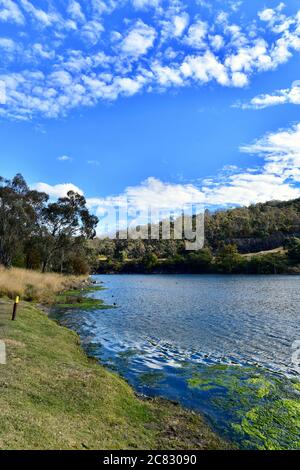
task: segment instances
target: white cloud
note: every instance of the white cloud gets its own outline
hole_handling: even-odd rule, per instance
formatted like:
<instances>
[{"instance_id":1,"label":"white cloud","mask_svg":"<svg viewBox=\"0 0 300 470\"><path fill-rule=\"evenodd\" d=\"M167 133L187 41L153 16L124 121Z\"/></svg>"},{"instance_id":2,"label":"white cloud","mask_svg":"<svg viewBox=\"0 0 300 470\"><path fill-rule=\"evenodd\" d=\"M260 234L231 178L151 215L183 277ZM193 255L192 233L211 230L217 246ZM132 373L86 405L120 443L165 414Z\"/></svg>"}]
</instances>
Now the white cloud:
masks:
<instances>
[{"instance_id":1,"label":"white cloud","mask_svg":"<svg viewBox=\"0 0 300 470\"><path fill-rule=\"evenodd\" d=\"M200 189L191 184L178 184L163 182L155 177L150 177L138 185L125 188L124 192L115 196L110 196L103 198L87 198L88 207L99 216L104 215L105 211L112 210L117 207L126 209L132 215L140 212L145 214L151 208L153 215L155 212L165 214L169 211L180 211L184 206L194 204L202 204L204 196Z\"/></svg>"},{"instance_id":2,"label":"white cloud","mask_svg":"<svg viewBox=\"0 0 300 470\"><path fill-rule=\"evenodd\" d=\"M271 200L287 200L300 197L300 188L298 184L300 181L300 123L290 129L268 134L252 144L241 147L241 151L255 155L259 155L263 159L263 163L262 167L256 168L251 168L246 170L236 169L230 176L226 175L218 180L210 181L210 184L202 188L206 198L206 204L221 205L248 205L252 203L263 202Z\"/></svg>"},{"instance_id":3,"label":"white cloud","mask_svg":"<svg viewBox=\"0 0 300 470\"><path fill-rule=\"evenodd\" d=\"M277 158L284 159L288 156L293 157L300 155L300 123L295 125L291 129L285 130L281 130L277 132L268 134L261 139L259 139L253 144L241 147L241 150L248 153L257 153L262 155L269 154L269 158L273 159Z\"/></svg>"},{"instance_id":4,"label":"white cloud","mask_svg":"<svg viewBox=\"0 0 300 470\"><path fill-rule=\"evenodd\" d=\"M243 169L233 168L230 174L225 173L218 178L210 181L201 189L205 194L205 205L248 205L252 203L263 202L270 200L287 200L300 197L300 189L298 185L300 181L300 123L290 129L268 134L252 144L241 147L240 151L261 156L263 160L263 165L258 168Z\"/></svg>"},{"instance_id":5,"label":"white cloud","mask_svg":"<svg viewBox=\"0 0 300 470\"><path fill-rule=\"evenodd\" d=\"M268 22L269 22L273 19L275 15L275 11L273 9L267 8L269 9L265 9L258 13L258 15L261 21Z\"/></svg>"},{"instance_id":6,"label":"white cloud","mask_svg":"<svg viewBox=\"0 0 300 470\"><path fill-rule=\"evenodd\" d=\"M163 86L177 85L182 85L183 83L183 79L180 70L175 69L168 66L163 66L158 63L154 63L152 67L153 72L154 72L157 77L159 83Z\"/></svg>"},{"instance_id":7,"label":"white cloud","mask_svg":"<svg viewBox=\"0 0 300 470\"><path fill-rule=\"evenodd\" d=\"M54 72L50 75L50 79L54 85L59 86L68 86L72 84L72 77L70 73L64 70L59 70L55 72Z\"/></svg>"},{"instance_id":8,"label":"white cloud","mask_svg":"<svg viewBox=\"0 0 300 470\"><path fill-rule=\"evenodd\" d=\"M278 23L286 22L287 19L285 15L281 13L284 9L285 5L282 1L277 7L273 9L271 8L266 8L257 13L261 21L268 23L269 23L273 28L276 23ZM289 18L288 23L291 21Z\"/></svg>"},{"instance_id":9,"label":"white cloud","mask_svg":"<svg viewBox=\"0 0 300 470\"><path fill-rule=\"evenodd\" d=\"M86 19L81 7L80 3L75 0L70 0L69 3L68 8L67 10L71 17L72 18L77 21L81 22L85 22Z\"/></svg>"},{"instance_id":10,"label":"white cloud","mask_svg":"<svg viewBox=\"0 0 300 470\"><path fill-rule=\"evenodd\" d=\"M0 48L8 52L12 52L16 49L16 45L14 41L8 38L6 38L0 37Z\"/></svg>"},{"instance_id":11,"label":"white cloud","mask_svg":"<svg viewBox=\"0 0 300 470\"><path fill-rule=\"evenodd\" d=\"M187 35L185 39L185 42L192 47L197 49L206 47L205 39L207 35L208 31L208 26L206 22L199 20L197 22L193 24L189 27Z\"/></svg>"},{"instance_id":12,"label":"white cloud","mask_svg":"<svg viewBox=\"0 0 300 470\"><path fill-rule=\"evenodd\" d=\"M244 73L238 72L234 72L232 75L232 82L234 86L239 87L243 87L247 85L249 81L247 75Z\"/></svg>"},{"instance_id":13,"label":"white cloud","mask_svg":"<svg viewBox=\"0 0 300 470\"><path fill-rule=\"evenodd\" d=\"M151 176L136 186L128 186L121 194L108 196L103 198L96 197L87 199L88 207L98 216L104 216L106 212L118 207L128 210L131 215L135 217L140 211L144 215L150 208L155 211L178 213L184 206L197 205L206 207L245 206L254 203L276 200L287 200L300 197L300 127L300 123L291 128L268 134L249 145L241 147L241 151L260 156L262 160L262 166L243 169L230 164L222 169L216 177L207 178L197 184L183 184L164 182ZM47 193L53 198L63 197L71 190L83 194L81 189L70 183L51 185L44 183L37 183L33 188ZM90 160L86 163L92 165L99 165L98 161ZM114 222L112 217L112 227Z\"/></svg>"},{"instance_id":14,"label":"white cloud","mask_svg":"<svg viewBox=\"0 0 300 470\"><path fill-rule=\"evenodd\" d=\"M261 155L263 166L243 169L231 165L226 167L214 178L205 179L197 185L191 184L178 184L163 182L151 176L139 185L126 188L121 194L104 198L94 198L88 199L89 206L100 216L105 209L117 206L124 207L128 205L135 211L145 211L150 207L159 210L178 210L186 204L202 204L206 207L244 205L272 200L287 200L300 197L300 189L297 184L300 180L300 123L290 129L268 134L250 145L241 147L241 152Z\"/></svg>"},{"instance_id":15,"label":"white cloud","mask_svg":"<svg viewBox=\"0 0 300 470\"><path fill-rule=\"evenodd\" d=\"M241 9L239 1L226 3L228 11L217 14L214 8L206 8L205 15L200 17L202 3L197 2L196 11L189 3L178 0L153 1L133 0L127 6L128 17L120 17L121 9L126 1L104 0L67 0L57 7L56 2L45 2L49 7L42 9L32 0L18 0L18 4L10 0L0 0L0 21L13 21L18 24L19 34L9 34L0 41L1 52L5 51L6 67L0 78L6 89L6 101L0 106L0 117L28 120L39 115L50 118L66 115L69 110L85 106L94 106L102 100L114 100L123 95L130 96L140 92L157 92L169 87L198 86L214 81L221 86L245 87L250 83L253 75L259 72L272 71L290 59L300 48L300 12L290 16L285 13L283 5L259 12L259 16L247 20L245 16L239 14L239 25L231 21L232 10ZM251 105L262 107L271 103L297 102L297 90L280 90L269 96L258 96ZM155 7L154 15L147 16L147 25L144 8ZM12 66L18 62L18 69Z\"/></svg>"},{"instance_id":16,"label":"white cloud","mask_svg":"<svg viewBox=\"0 0 300 470\"><path fill-rule=\"evenodd\" d=\"M139 57L138 56L146 54L148 50L152 47L156 36L155 30L141 21L137 21L133 28L129 32L125 37L122 42L121 47L122 52L127 55Z\"/></svg>"},{"instance_id":17,"label":"white cloud","mask_svg":"<svg viewBox=\"0 0 300 470\"><path fill-rule=\"evenodd\" d=\"M214 79L222 85L229 85L229 78L225 67L218 59L214 54L210 52L206 52L203 56L189 56L185 58L185 62L182 64L181 69L182 74L186 77L190 77L205 83L209 81Z\"/></svg>"},{"instance_id":18,"label":"white cloud","mask_svg":"<svg viewBox=\"0 0 300 470\"><path fill-rule=\"evenodd\" d=\"M278 90L270 94L262 94L257 96L253 98L247 103L240 103L235 106L245 109L263 109L272 106L287 104L291 104L300 105L300 85L295 85L290 88Z\"/></svg>"},{"instance_id":19,"label":"white cloud","mask_svg":"<svg viewBox=\"0 0 300 470\"><path fill-rule=\"evenodd\" d=\"M51 197L54 198L66 197L69 191L73 191L81 195L83 195L83 191L72 183L67 183L54 185L50 185L46 183L40 182L36 184L35 183L34 188L38 191L44 192L47 194Z\"/></svg>"},{"instance_id":20,"label":"white cloud","mask_svg":"<svg viewBox=\"0 0 300 470\"><path fill-rule=\"evenodd\" d=\"M17 5L14 1L10 0L0 0L0 21L7 22L13 22L18 24L22 24L26 21L22 13Z\"/></svg>"},{"instance_id":21,"label":"white cloud","mask_svg":"<svg viewBox=\"0 0 300 470\"><path fill-rule=\"evenodd\" d=\"M135 8L140 9L142 9L150 7L155 7L159 6L161 0L132 0L132 2Z\"/></svg>"},{"instance_id":22,"label":"white cloud","mask_svg":"<svg viewBox=\"0 0 300 470\"><path fill-rule=\"evenodd\" d=\"M53 50L49 50L48 48L43 45L39 43L35 43L32 48L33 50L33 54L38 57L40 57L43 59L54 59L55 55L55 53Z\"/></svg>"},{"instance_id":23,"label":"white cloud","mask_svg":"<svg viewBox=\"0 0 300 470\"><path fill-rule=\"evenodd\" d=\"M72 158L66 155L63 155L57 158L59 159L57 160L62 161L72 161Z\"/></svg>"},{"instance_id":24,"label":"white cloud","mask_svg":"<svg viewBox=\"0 0 300 470\"><path fill-rule=\"evenodd\" d=\"M174 30L174 36L176 37L180 37L183 33L187 26L189 21L189 15L185 13L183 13L179 15L175 15L173 18Z\"/></svg>"},{"instance_id":25,"label":"white cloud","mask_svg":"<svg viewBox=\"0 0 300 470\"><path fill-rule=\"evenodd\" d=\"M0 80L0 105L6 103L6 87L4 82Z\"/></svg>"},{"instance_id":26,"label":"white cloud","mask_svg":"<svg viewBox=\"0 0 300 470\"><path fill-rule=\"evenodd\" d=\"M218 51L219 50L224 46L225 42L224 43L224 38L220 35L213 35L215 36L210 36L210 42L213 48L214 49Z\"/></svg>"},{"instance_id":27,"label":"white cloud","mask_svg":"<svg viewBox=\"0 0 300 470\"><path fill-rule=\"evenodd\" d=\"M89 43L93 45L97 44L98 41L104 29L102 24L98 21L94 20L92 21L86 22L81 30L81 34L82 38L86 40Z\"/></svg>"},{"instance_id":28,"label":"white cloud","mask_svg":"<svg viewBox=\"0 0 300 470\"><path fill-rule=\"evenodd\" d=\"M162 26L161 32L161 36L164 41L170 38L180 38L186 29L189 23L189 15L185 12L181 12L170 16L171 17L161 22Z\"/></svg>"},{"instance_id":29,"label":"white cloud","mask_svg":"<svg viewBox=\"0 0 300 470\"><path fill-rule=\"evenodd\" d=\"M43 25L45 26L49 26L57 21L58 21L58 14L54 12L50 12L48 13L41 9L37 8L28 0L20 0L20 2L25 11L29 13L32 17Z\"/></svg>"},{"instance_id":30,"label":"white cloud","mask_svg":"<svg viewBox=\"0 0 300 470\"><path fill-rule=\"evenodd\" d=\"M280 177L273 175L267 175L258 173L254 174L245 172L231 176L229 176L226 182L216 183L211 186L201 188L205 194L205 206L224 206L228 205L235 206L239 205L246 206L253 203L264 202L272 200L287 200L300 197L300 190L283 181Z\"/></svg>"},{"instance_id":31,"label":"white cloud","mask_svg":"<svg viewBox=\"0 0 300 470\"><path fill-rule=\"evenodd\" d=\"M242 72L251 73L254 69L259 70L269 70L272 66L272 60L268 52L268 46L267 42L263 39L255 39L251 46L242 46L238 49L236 54L232 54L225 59L225 65L233 72Z\"/></svg>"},{"instance_id":32,"label":"white cloud","mask_svg":"<svg viewBox=\"0 0 300 470\"><path fill-rule=\"evenodd\" d=\"M125 78L117 78L114 83L118 85L120 90L120 91L129 96L133 95L139 91L142 85L142 81L141 83L138 79L136 80L132 80L134 79L123 77Z\"/></svg>"}]
</instances>

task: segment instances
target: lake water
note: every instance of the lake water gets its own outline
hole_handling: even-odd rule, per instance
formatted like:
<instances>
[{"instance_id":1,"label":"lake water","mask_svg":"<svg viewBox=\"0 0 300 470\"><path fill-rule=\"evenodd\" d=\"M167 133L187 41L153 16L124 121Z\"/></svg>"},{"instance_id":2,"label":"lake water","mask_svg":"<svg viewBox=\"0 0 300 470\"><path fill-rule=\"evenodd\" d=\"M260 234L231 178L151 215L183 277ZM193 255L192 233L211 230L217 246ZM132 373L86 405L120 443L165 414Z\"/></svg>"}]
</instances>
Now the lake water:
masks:
<instances>
[{"instance_id":1,"label":"lake water","mask_svg":"<svg viewBox=\"0 0 300 470\"><path fill-rule=\"evenodd\" d=\"M215 276L193 275L104 275L93 277L97 282L102 283L106 290L93 292L90 296L103 299L106 304L117 304L111 309L92 311L68 311L61 317L61 321L78 332L87 351L102 362L122 375L133 385L138 392L149 396L160 395L180 402L184 405L203 412L221 433L232 438L232 428L228 423L239 419L232 406L228 406L228 400L236 400L232 396L211 387L212 378L206 378L206 388L192 387L198 374L206 374L208 370L216 371L223 370L221 366L227 365L229 371L244 371L239 380L248 380L249 374L244 374L253 366L266 373L280 377L298 377L297 366L292 359L292 343L300 338L300 276Z\"/></svg>"}]
</instances>

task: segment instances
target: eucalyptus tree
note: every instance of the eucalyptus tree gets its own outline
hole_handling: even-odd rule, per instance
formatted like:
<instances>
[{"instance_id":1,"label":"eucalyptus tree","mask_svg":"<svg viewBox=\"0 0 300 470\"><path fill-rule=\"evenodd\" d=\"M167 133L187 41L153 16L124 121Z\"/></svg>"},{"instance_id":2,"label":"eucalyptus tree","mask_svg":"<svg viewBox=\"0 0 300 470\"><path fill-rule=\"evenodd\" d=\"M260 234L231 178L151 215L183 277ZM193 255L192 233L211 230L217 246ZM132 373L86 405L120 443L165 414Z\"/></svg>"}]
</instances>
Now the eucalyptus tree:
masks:
<instances>
[{"instance_id":1,"label":"eucalyptus tree","mask_svg":"<svg viewBox=\"0 0 300 470\"><path fill-rule=\"evenodd\" d=\"M84 197L70 190L66 197L60 198L55 202L49 204L43 209L42 214L41 241L42 239L42 271L44 272L48 267L50 263L57 266L59 265L61 272L63 269L64 261L70 253L79 246L83 246L86 240L95 238L96 232L96 227L98 223L98 219L95 215L90 214L86 206L86 201Z\"/></svg>"},{"instance_id":2,"label":"eucalyptus tree","mask_svg":"<svg viewBox=\"0 0 300 470\"><path fill-rule=\"evenodd\" d=\"M17 252L24 252L25 246L28 241L39 233L39 223L41 214L49 197L46 194L30 189L26 183L22 175L18 174L11 180L0 177L0 263L7 267L11 266L14 257Z\"/></svg>"}]
</instances>

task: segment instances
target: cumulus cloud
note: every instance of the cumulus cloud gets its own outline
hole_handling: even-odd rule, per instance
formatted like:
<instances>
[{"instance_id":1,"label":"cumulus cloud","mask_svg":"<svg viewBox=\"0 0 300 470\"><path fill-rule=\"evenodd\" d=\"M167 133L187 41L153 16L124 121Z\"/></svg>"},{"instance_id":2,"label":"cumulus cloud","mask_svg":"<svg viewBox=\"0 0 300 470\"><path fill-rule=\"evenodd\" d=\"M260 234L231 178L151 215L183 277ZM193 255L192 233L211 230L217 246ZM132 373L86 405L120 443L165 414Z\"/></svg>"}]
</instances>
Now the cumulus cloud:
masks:
<instances>
[{"instance_id":1,"label":"cumulus cloud","mask_svg":"<svg viewBox=\"0 0 300 470\"><path fill-rule=\"evenodd\" d=\"M64 115L71 109L84 106L94 106L102 100L115 100L120 96L130 96L142 92L161 92L170 87L199 86L211 82L228 87L246 87L255 73L274 70L290 59L295 52L300 51L300 11L288 17L282 3L277 8L260 10L254 18L247 20L241 14L239 25L231 20L231 12L240 6L239 2L228 2L228 11L216 13L215 8L197 0L195 9L181 0L165 0L164 4L156 0L131 0L128 4L128 17L120 17L120 9L125 2L94 0L67 0L58 8L54 1L39 7L36 2L28 0L0 0L0 22L14 22L20 34L0 39L1 50L5 52L5 67L0 78L6 89L6 100L0 104L0 116L17 119L28 120L38 115L53 118ZM262 107L269 102L297 102L297 90L280 90L269 96L257 97L250 105ZM155 13L146 18L144 9L155 8Z\"/></svg>"},{"instance_id":2,"label":"cumulus cloud","mask_svg":"<svg viewBox=\"0 0 300 470\"><path fill-rule=\"evenodd\" d=\"M163 41L165 41L170 38L180 38L183 34L187 27L189 23L189 17L188 13L184 12L179 12L171 15L168 19L161 21L161 37Z\"/></svg>"},{"instance_id":3,"label":"cumulus cloud","mask_svg":"<svg viewBox=\"0 0 300 470\"><path fill-rule=\"evenodd\" d=\"M6 90L5 83L2 81L0 81L0 105L6 103Z\"/></svg>"},{"instance_id":4,"label":"cumulus cloud","mask_svg":"<svg viewBox=\"0 0 300 470\"><path fill-rule=\"evenodd\" d=\"M70 0L67 11L74 20L81 22L85 22L86 19L81 7L80 3L75 0Z\"/></svg>"},{"instance_id":5,"label":"cumulus cloud","mask_svg":"<svg viewBox=\"0 0 300 470\"><path fill-rule=\"evenodd\" d=\"M16 48L17 47L14 41L8 38L0 37L0 48L5 51L9 52L13 52Z\"/></svg>"},{"instance_id":6,"label":"cumulus cloud","mask_svg":"<svg viewBox=\"0 0 300 470\"><path fill-rule=\"evenodd\" d=\"M201 48L205 48L206 46L205 38L206 38L208 30L208 26L207 23L199 19L196 23L192 24L188 30L187 37L185 38L185 42L192 47L197 49Z\"/></svg>"},{"instance_id":7,"label":"cumulus cloud","mask_svg":"<svg viewBox=\"0 0 300 470\"><path fill-rule=\"evenodd\" d=\"M20 2L25 11L30 14L31 18L32 17L43 25L45 26L49 26L54 23L58 20L58 14L55 12L46 12L43 10L34 6L29 0L20 0Z\"/></svg>"},{"instance_id":8,"label":"cumulus cloud","mask_svg":"<svg viewBox=\"0 0 300 470\"><path fill-rule=\"evenodd\" d=\"M132 2L135 8L140 9L142 9L150 7L156 7L160 5L161 0L132 0Z\"/></svg>"},{"instance_id":9,"label":"cumulus cloud","mask_svg":"<svg viewBox=\"0 0 300 470\"><path fill-rule=\"evenodd\" d=\"M104 28L102 24L99 21L94 20L86 22L81 30L81 37L86 40L86 41L92 45L95 45L98 41Z\"/></svg>"},{"instance_id":10,"label":"cumulus cloud","mask_svg":"<svg viewBox=\"0 0 300 470\"><path fill-rule=\"evenodd\" d=\"M300 105L300 83L295 85L290 88L278 90L270 94L262 94L257 96L253 98L247 103L239 103L235 106L244 109L263 109L272 106L287 104L291 104Z\"/></svg>"},{"instance_id":11,"label":"cumulus cloud","mask_svg":"<svg viewBox=\"0 0 300 470\"><path fill-rule=\"evenodd\" d=\"M297 185L300 181L300 123L289 129L269 134L249 145L241 147L241 151L260 156L263 160L263 166L244 169L233 166L225 167L217 176L204 180L198 184L175 184L163 182L155 178L149 178L139 185L126 188L122 194L101 199L89 199L89 205L101 214L104 207L112 207L116 205L131 205L137 210L144 210L148 207L164 210L175 210L187 204L202 204L206 207L247 205L270 200L287 200L300 197L300 189Z\"/></svg>"},{"instance_id":12,"label":"cumulus cloud","mask_svg":"<svg viewBox=\"0 0 300 470\"><path fill-rule=\"evenodd\" d=\"M264 202L270 200L287 200L300 197L300 189L298 185L300 181L300 124L296 124L292 129L279 131L275 133L271 133L251 144L247 146L241 147L241 151L261 156L263 160L263 166L244 169L233 167L229 172L226 168L218 177L210 179L201 186L201 191L204 196L204 206L248 205L253 203Z\"/></svg>"},{"instance_id":13,"label":"cumulus cloud","mask_svg":"<svg viewBox=\"0 0 300 470\"><path fill-rule=\"evenodd\" d=\"M214 54L210 52L206 52L203 56L187 56L185 60L181 66L181 71L184 77L188 78L192 78L204 83L206 83L214 79L221 85L230 85L230 79L226 68L218 59Z\"/></svg>"},{"instance_id":14,"label":"cumulus cloud","mask_svg":"<svg viewBox=\"0 0 300 470\"><path fill-rule=\"evenodd\" d=\"M298 184L300 181L300 123L289 129L268 134L249 145L241 146L240 151L259 156L263 159L263 165L258 168L249 168L245 170L235 168L228 174L227 172L222 176L216 179L212 179L201 188L205 195L205 205L248 205L252 203L263 202L270 200L287 200L300 197L300 189Z\"/></svg>"},{"instance_id":15,"label":"cumulus cloud","mask_svg":"<svg viewBox=\"0 0 300 470\"><path fill-rule=\"evenodd\" d=\"M36 184L35 183L34 188L38 191L44 192L47 194L52 198L55 198L66 197L68 192L73 191L81 195L83 195L83 191L75 185L71 183L67 183L52 185L47 184L47 183L40 182Z\"/></svg>"},{"instance_id":16,"label":"cumulus cloud","mask_svg":"<svg viewBox=\"0 0 300 470\"><path fill-rule=\"evenodd\" d=\"M12 0L0 0L0 21L7 22L11 22L19 24L23 24L25 21L25 19L20 9L16 3Z\"/></svg>"},{"instance_id":17,"label":"cumulus cloud","mask_svg":"<svg viewBox=\"0 0 300 470\"><path fill-rule=\"evenodd\" d=\"M134 222L140 213L144 217L149 209L162 216L171 212L179 214L182 208L191 206L211 208L231 206L244 206L249 204L274 200L287 200L300 197L300 123L291 128L267 134L253 143L241 147L240 151L259 156L262 160L262 166L243 169L233 165L226 166L214 177L207 178L197 183L184 184L165 182L153 177L148 178L139 184L125 188L122 193L101 198L97 197L87 199L88 208L100 217L105 217L117 207L124 211L128 211ZM37 190L46 192L53 198L65 196L70 189L83 195L83 190L70 183L66 184L49 185L45 183L39 183L34 186ZM91 159L88 164L94 165L99 163ZM110 223L113 225L114 216L112 216Z\"/></svg>"},{"instance_id":18,"label":"cumulus cloud","mask_svg":"<svg viewBox=\"0 0 300 470\"><path fill-rule=\"evenodd\" d=\"M121 49L123 53L137 57L146 54L148 50L152 47L156 36L156 31L151 27L140 21L139 20L124 38L121 44Z\"/></svg>"},{"instance_id":19,"label":"cumulus cloud","mask_svg":"<svg viewBox=\"0 0 300 470\"><path fill-rule=\"evenodd\" d=\"M204 196L200 189L191 184L178 184L165 182L153 177L149 177L139 185L127 187L124 192L118 195L101 198L87 198L88 207L100 218L98 233L103 234L106 230L102 223L101 218L109 225L108 231L113 231L116 227L116 216L115 209L118 208L123 218L118 223L120 229L134 228L137 225L145 225L148 221L149 210L151 210L152 224L169 216L171 213L181 215L182 208L194 205L201 210Z\"/></svg>"}]
</instances>

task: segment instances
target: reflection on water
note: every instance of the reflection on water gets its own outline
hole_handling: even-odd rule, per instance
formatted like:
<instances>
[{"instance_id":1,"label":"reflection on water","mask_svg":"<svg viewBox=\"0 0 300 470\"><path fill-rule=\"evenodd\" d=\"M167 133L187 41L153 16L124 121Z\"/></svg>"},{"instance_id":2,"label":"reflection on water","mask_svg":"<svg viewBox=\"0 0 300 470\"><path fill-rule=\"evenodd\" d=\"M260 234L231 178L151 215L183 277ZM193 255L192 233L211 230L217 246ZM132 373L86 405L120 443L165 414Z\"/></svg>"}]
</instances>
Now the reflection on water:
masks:
<instances>
[{"instance_id":1,"label":"reflection on water","mask_svg":"<svg viewBox=\"0 0 300 470\"><path fill-rule=\"evenodd\" d=\"M201 410L221 429L226 431L229 415L218 402L220 387L214 388L210 381L198 388L196 378L207 371L208 366L225 365L235 365L234 370L248 371L247 366L254 365L265 370L291 377L296 376L296 369L292 362L292 343L300 337L299 276L254 276L138 275L108 275L94 277L97 282L104 282L106 289L88 294L102 299L108 304L116 303L118 308L98 311L75 311L63 313L61 320L79 333L86 349L105 364L121 373L139 392L149 395L160 395L177 400L185 405ZM234 378L235 383L249 379L250 371L247 377ZM253 383L259 384L262 379L258 377ZM257 394L261 400L266 398Z\"/></svg>"}]
</instances>

